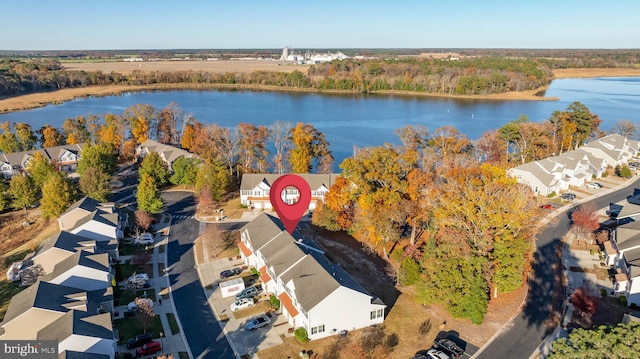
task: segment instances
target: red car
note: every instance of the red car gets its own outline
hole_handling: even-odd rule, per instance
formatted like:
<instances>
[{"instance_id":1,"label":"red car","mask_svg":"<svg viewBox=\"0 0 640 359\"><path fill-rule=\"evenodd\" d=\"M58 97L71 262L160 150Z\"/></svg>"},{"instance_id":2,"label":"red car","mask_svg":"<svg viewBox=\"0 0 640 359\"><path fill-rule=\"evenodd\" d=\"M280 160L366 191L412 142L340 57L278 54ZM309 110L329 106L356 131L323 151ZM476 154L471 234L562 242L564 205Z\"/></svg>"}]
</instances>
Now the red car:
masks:
<instances>
[{"instance_id":1,"label":"red car","mask_svg":"<svg viewBox=\"0 0 640 359\"><path fill-rule=\"evenodd\" d=\"M145 344L141 347L136 349L136 357L140 357L161 352L162 348L160 342L156 341L152 341Z\"/></svg>"},{"instance_id":2,"label":"red car","mask_svg":"<svg viewBox=\"0 0 640 359\"><path fill-rule=\"evenodd\" d=\"M553 210L556 208L553 205L549 204L544 204L540 206L542 209L549 210Z\"/></svg>"}]
</instances>

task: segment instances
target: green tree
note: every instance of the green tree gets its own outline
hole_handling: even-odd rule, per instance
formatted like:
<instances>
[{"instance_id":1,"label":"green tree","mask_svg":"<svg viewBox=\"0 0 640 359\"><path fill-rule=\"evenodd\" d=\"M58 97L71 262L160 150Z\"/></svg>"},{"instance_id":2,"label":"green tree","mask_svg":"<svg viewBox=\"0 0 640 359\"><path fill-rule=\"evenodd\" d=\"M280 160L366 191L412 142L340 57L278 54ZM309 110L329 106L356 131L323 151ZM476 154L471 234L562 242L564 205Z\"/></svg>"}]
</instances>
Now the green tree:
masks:
<instances>
[{"instance_id":1,"label":"green tree","mask_svg":"<svg viewBox=\"0 0 640 359\"><path fill-rule=\"evenodd\" d=\"M0 133L0 152L8 153L19 152L20 150L20 145L15 134L11 130L11 124L7 121L0 124L0 129L3 133Z\"/></svg>"},{"instance_id":2,"label":"green tree","mask_svg":"<svg viewBox=\"0 0 640 359\"><path fill-rule=\"evenodd\" d=\"M117 167L117 156L112 146L107 143L101 143L96 145L86 144L85 145L82 152L82 157L78 163L77 172L81 177L87 168L94 168L110 176L114 173Z\"/></svg>"},{"instance_id":3,"label":"green tree","mask_svg":"<svg viewBox=\"0 0 640 359\"><path fill-rule=\"evenodd\" d=\"M35 145L37 142L37 138L34 132L31 127L28 123L14 123L14 128L15 134L20 146L21 151L26 151L35 149Z\"/></svg>"},{"instance_id":4,"label":"green tree","mask_svg":"<svg viewBox=\"0 0 640 359\"><path fill-rule=\"evenodd\" d=\"M56 171L56 170L49 162L42 153L43 152L37 151L30 160L28 164L27 169L29 175L33 181L36 187L40 188Z\"/></svg>"},{"instance_id":5,"label":"green tree","mask_svg":"<svg viewBox=\"0 0 640 359\"><path fill-rule=\"evenodd\" d=\"M7 192L9 187L8 186L6 182L2 179L0 179L0 212L3 211L7 208L8 208L11 202L11 198L8 192Z\"/></svg>"},{"instance_id":6,"label":"green tree","mask_svg":"<svg viewBox=\"0 0 640 359\"><path fill-rule=\"evenodd\" d=\"M145 156L141 164L139 172L139 176L141 177L145 174L147 174L154 178L155 183L159 186L162 186L166 184L169 178L169 171L166 164L159 155L159 154L155 152L151 152Z\"/></svg>"},{"instance_id":7,"label":"green tree","mask_svg":"<svg viewBox=\"0 0 640 359\"><path fill-rule=\"evenodd\" d=\"M9 189L9 194L11 197L11 206L16 209L22 208L26 210L27 207L35 204L38 199L38 189L35 185L30 177L17 175L11 178Z\"/></svg>"},{"instance_id":8,"label":"green tree","mask_svg":"<svg viewBox=\"0 0 640 359\"><path fill-rule=\"evenodd\" d=\"M209 187L211 198L214 201L219 201L227 190L230 184L230 175L224 166L219 163L205 163L199 167L199 168L195 183L195 189L199 194L204 187Z\"/></svg>"},{"instance_id":9,"label":"green tree","mask_svg":"<svg viewBox=\"0 0 640 359\"><path fill-rule=\"evenodd\" d=\"M160 193L158 189L154 179L151 175L147 174L143 174L140 179L137 191L136 196L138 207L141 210L153 213L160 211L163 208L164 204L161 198Z\"/></svg>"},{"instance_id":10,"label":"green tree","mask_svg":"<svg viewBox=\"0 0 640 359\"><path fill-rule=\"evenodd\" d=\"M45 218L53 218L57 217L65 211L76 199L76 190L63 172L56 172L42 185L42 194L41 207L42 213Z\"/></svg>"},{"instance_id":11,"label":"green tree","mask_svg":"<svg viewBox=\"0 0 640 359\"><path fill-rule=\"evenodd\" d=\"M173 166L173 174L170 178L170 183L177 185L194 185L197 177L200 160L194 158L190 158L180 157L174 161Z\"/></svg>"},{"instance_id":12,"label":"green tree","mask_svg":"<svg viewBox=\"0 0 640 359\"><path fill-rule=\"evenodd\" d=\"M598 328L590 330L584 329L577 329L571 332L568 338L561 338L555 341L552 346L552 351L548 358L551 359L571 359L575 358L592 359L610 358L625 359L637 358L640 350L640 323L636 322L631 322L628 324L619 324L615 326L599 326Z\"/></svg>"},{"instance_id":13,"label":"green tree","mask_svg":"<svg viewBox=\"0 0 640 359\"><path fill-rule=\"evenodd\" d=\"M601 121L597 115L593 115L587 106L577 101L569 105L566 111L569 117L569 121L577 126L573 144L572 144L574 148L582 145L591 137L598 131Z\"/></svg>"},{"instance_id":14,"label":"green tree","mask_svg":"<svg viewBox=\"0 0 640 359\"><path fill-rule=\"evenodd\" d=\"M108 187L110 179L108 175L95 168L87 168L80 179L79 183L81 192L85 195L101 202L106 202L110 194L110 191Z\"/></svg>"}]
</instances>

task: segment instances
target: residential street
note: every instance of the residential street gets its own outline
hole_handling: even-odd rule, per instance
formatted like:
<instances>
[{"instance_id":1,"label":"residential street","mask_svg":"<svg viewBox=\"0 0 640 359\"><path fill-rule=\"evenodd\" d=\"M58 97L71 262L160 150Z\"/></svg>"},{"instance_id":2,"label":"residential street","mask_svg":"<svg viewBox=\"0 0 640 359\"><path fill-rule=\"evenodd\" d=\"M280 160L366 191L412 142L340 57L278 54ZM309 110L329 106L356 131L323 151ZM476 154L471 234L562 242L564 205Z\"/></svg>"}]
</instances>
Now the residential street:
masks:
<instances>
[{"instance_id":1,"label":"residential street","mask_svg":"<svg viewBox=\"0 0 640 359\"><path fill-rule=\"evenodd\" d=\"M168 244L168 273L171 285L173 298L179 319L183 327L185 336L194 358L211 358L232 359L236 357L212 312L200 282L195 266L195 259L193 251L193 242L197 238L201 223L191 218L183 218L195 215L195 203L191 192L165 192L162 196L166 204L167 212L174 217Z\"/></svg>"},{"instance_id":2,"label":"residential street","mask_svg":"<svg viewBox=\"0 0 640 359\"><path fill-rule=\"evenodd\" d=\"M529 358L536 350L548 333L545 323L549 317L555 292L554 283L554 270L552 266L556 261L555 247L570 228L570 219L567 211L582 203L578 202L558 211L557 218L550 222L544 230L538 237L532 276L529 282L529 291L522 311L506 326L504 331L486 346L482 350L475 358ZM640 178L628 183L625 187L592 199L587 198L585 203L592 202L596 208L604 208L627 197L640 182ZM566 288L561 288L562 294L560 300L564 299Z\"/></svg>"}]
</instances>

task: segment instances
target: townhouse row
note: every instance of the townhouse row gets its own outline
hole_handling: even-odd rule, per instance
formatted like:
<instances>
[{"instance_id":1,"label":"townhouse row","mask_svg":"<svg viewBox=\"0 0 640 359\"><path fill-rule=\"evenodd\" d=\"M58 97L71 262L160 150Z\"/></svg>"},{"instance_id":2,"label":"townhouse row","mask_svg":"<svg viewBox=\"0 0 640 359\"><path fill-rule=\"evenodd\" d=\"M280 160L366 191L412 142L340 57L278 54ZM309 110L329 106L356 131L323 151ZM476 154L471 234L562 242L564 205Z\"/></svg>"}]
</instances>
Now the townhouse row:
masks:
<instances>
[{"instance_id":1,"label":"townhouse row","mask_svg":"<svg viewBox=\"0 0 640 359\"><path fill-rule=\"evenodd\" d=\"M113 203L104 203L85 197L73 204L58 220L60 232L43 242L38 249L21 262L13 264L7 272L8 279L21 282L28 288L15 295L11 300L4 318L0 325L0 340L57 340L60 358L115 358L117 339L113 330L113 291L112 284L115 270L113 265L118 261L118 239L122 238L127 221L126 215L120 213Z\"/></svg>"},{"instance_id":2,"label":"townhouse row","mask_svg":"<svg viewBox=\"0 0 640 359\"><path fill-rule=\"evenodd\" d=\"M535 195L547 196L554 193L558 194L569 189L572 186L577 188L593 178L600 178L608 167L615 167L625 164L640 151L640 141L631 140L618 134L612 134L602 138L594 140L575 150L570 151L558 156L553 156L545 159L524 164L507 170L508 175L516 178L518 182L530 186Z\"/></svg>"}]
</instances>

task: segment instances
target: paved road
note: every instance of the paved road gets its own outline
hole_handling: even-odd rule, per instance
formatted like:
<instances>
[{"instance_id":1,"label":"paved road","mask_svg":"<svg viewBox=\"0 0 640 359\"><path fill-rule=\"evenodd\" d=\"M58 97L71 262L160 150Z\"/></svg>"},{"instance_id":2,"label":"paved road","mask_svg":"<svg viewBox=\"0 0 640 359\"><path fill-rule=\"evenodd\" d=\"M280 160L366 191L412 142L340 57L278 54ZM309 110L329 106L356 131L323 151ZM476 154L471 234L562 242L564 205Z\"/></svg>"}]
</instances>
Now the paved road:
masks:
<instances>
[{"instance_id":1,"label":"paved road","mask_svg":"<svg viewBox=\"0 0 640 359\"><path fill-rule=\"evenodd\" d=\"M556 289L554 285L554 272L552 265L558 260L554 249L570 228L569 212L562 212L556 219L550 223L538 237L537 242L537 250L534 256L533 275L529 283L529 290L526 302L520 314L510 323L510 327L501 334L478 354L478 359L493 358L529 358L536 350L548 332L545 323L552 309L552 302ZM594 204L596 208L608 207L609 203L619 202L632 193L633 186L640 184L640 178L624 189L609 193L589 201ZM565 294L558 296L560 300L564 300ZM565 292L567 288L559 288L560 291Z\"/></svg>"},{"instance_id":2,"label":"paved road","mask_svg":"<svg viewBox=\"0 0 640 359\"><path fill-rule=\"evenodd\" d=\"M206 358L235 359L236 357L211 310L195 269L195 260L193 250L193 242L197 237L200 225L198 221L188 218L179 218L174 221L171 228L168 247L168 260L169 276L172 289L172 293L178 316L181 322L188 345L194 358ZM192 194L187 192L165 192L162 196L166 204L167 212L175 217L182 216L193 216L195 212L195 204Z\"/></svg>"}]
</instances>

